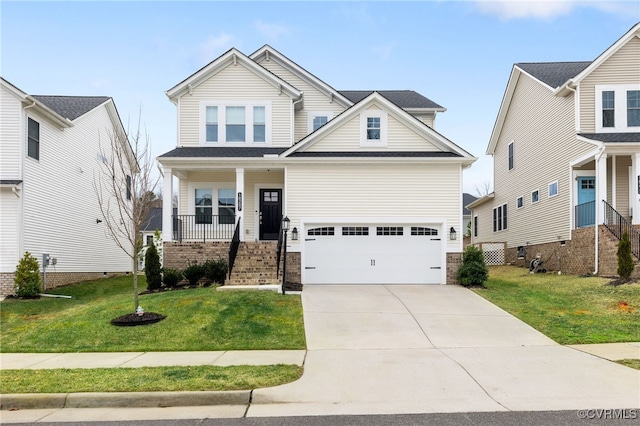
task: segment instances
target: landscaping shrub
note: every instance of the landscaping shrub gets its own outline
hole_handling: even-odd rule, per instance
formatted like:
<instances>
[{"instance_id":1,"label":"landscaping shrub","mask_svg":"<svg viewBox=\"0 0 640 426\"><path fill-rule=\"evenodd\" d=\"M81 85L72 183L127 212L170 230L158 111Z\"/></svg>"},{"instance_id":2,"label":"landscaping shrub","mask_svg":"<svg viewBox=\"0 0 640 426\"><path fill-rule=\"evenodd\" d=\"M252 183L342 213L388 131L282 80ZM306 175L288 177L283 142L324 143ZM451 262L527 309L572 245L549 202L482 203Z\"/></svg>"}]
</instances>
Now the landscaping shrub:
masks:
<instances>
[{"instance_id":1,"label":"landscaping shrub","mask_svg":"<svg viewBox=\"0 0 640 426\"><path fill-rule=\"evenodd\" d=\"M148 290L157 290L161 288L162 280L160 258L155 244L151 243L148 247L145 256L145 272Z\"/></svg>"},{"instance_id":2,"label":"landscaping shrub","mask_svg":"<svg viewBox=\"0 0 640 426\"><path fill-rule=\"evenodd\" d=\"M163 281L165 286L171 288L175 288L183 277L183 273L178 270L167 268L163 268Z\"/></svg>"},{"instance_id":3,"label":"landscaping shrub","mask_svg":"<svg viewBox=\"0 0 640 426\"><path fill-rule=\"evenodd\" d=\"M488 278L488 269L485 262L484 255L481 249L473 246L468 246L463 253L462 258L462 262L457 273L457 278L461 285L466 287L473 286L483 286L483 284Z\"/></svg>"},{"instance_id":4,"label":"landscaping shrub","mask_svg":"<svg viewBox=\"0 0 640 426\"><path fill-rule=\"evenodd\" d=\"M634 269L634 264L631 252L631 244L628 233L625 231L623 234L618 246L617 256L618 260L618 267L617 271L619 276L624 280L628 280Z\"/></svg>"},{"instance_id":5,"label":"landscaping shrub","mask_svg":"<svg viewBox=\"0 0 640 426\"><path fill-rule=\"evenodd\" d=\"M205 271L203 265L194 262L189 264L183 271L183 276L188 280L190 285L197 285L200 279L204 277Z\"/></svg>"},{"instance_id":6,"label":"landscaping shrub","mask_svg":"<svg viewBox=\"0 0 640 426\"><path fill-rule=\"evenodd\" d=\"M204 269L204 277L212 283L224 284L228 270L227 262L223 258L218 260L210 260L206 261L203 265Z\"/></svg>"},{"instance_id":7,"label":"landscaping shrub","mask_svg":"<svg viewBox=\"0 0 640 426\"><path fill-rule=\"evenodd\" d=\"M42 292L41 285L41 281L38 261L27 251L19 262L14 273L14 288L16 296L24 298L35 298Z\"/></svg>"}]
</instances>

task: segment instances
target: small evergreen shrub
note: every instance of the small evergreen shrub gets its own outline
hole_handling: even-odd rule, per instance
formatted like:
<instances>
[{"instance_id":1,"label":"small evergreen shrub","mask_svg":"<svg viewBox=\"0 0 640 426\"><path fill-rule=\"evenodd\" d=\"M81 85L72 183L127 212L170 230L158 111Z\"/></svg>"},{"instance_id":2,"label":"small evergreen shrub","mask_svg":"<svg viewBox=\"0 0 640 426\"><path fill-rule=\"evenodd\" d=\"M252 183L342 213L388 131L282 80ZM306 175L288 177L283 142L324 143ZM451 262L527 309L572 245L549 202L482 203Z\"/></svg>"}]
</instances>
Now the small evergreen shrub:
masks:
<instances>
[{"instance_id":1,"label":"small evergreen shrub","mask_svg":"<svg viewBox=\"0 0 640 426\"><path fill-rule=\"evenodd\" d=\"M155 244L149 244L149 245L145 254L145 272L147 283L147 290L160 290L162 282L161 267L159 255L157 250Z\"/></svg>"},{"instance_id":2,"label":"small evergreen shrub","mask_svg":"<svg viewBox=\"0 0 640 426\"><path fill-rule=\"evenodd\" d=\"M205 274L204 266L196 262L192 262L183 271L183 276L188 280L190 285L197 285L199 281Z\"/></svg>"},{"instance_id":3,"label":"small evergreen shrub","mask_svg":"<svg viewBox=\"0 0 640 426\"><path fill-rule=\"evenodd\" d=\"M631 244L629 236L626 230L623 234L618 246L617 254L618 262L618 267L617 271L619 276L624 280L628 280L632 273L634 269L634 264L631 251Z\"/></svg>"},{"instance_id":4,"label":"small evergreen shrub","mask_svg":"<svg viewBox=\"0 0 640 426\"><path fill-rule=\"evenodd\" d=\"M183 276L182 272L178 270L167 268L163 268L163 281L165 286L169 288L173 288L177 287L179 282L182 280Z\"/></svg>"},{"instance_id":5,"label":"small evergreen shrub","mask_svg":"<svg viewBox=\"0 0 640 426\"><path fill-rule=\"evenodd\" d=\"M27 251L19 262L14 273L14 289L16 296L23 298L36 298L42 291L40 274L38 261Z\"/></svg>"},{"instance_id":6,"label":"small evergreen shrub","mask_svg":"<svg viewBox=\"0 0 640 426\"><path fill-rule=\"evenodd\" d=\"M482 286L484 282L488 279L488 269L485 262L484 255L481 249L473 246L468 246L465 250L462 256L462 262L457 273L457 278L461 285L466 287L473 286Z\"/></svg>"},{"instance_id":7,"label":"small evergreen shrub","mask_svg":"<svg viewBox=\"0 0 640 426\"><path fill-rule=\"evenodd\" d=\"M206 261L203 265L204 269L204 277L212 283L224 284L227 275L228 269L227 262L223 259L217 260L210 260Z\"/></svg>"}]
</instances>

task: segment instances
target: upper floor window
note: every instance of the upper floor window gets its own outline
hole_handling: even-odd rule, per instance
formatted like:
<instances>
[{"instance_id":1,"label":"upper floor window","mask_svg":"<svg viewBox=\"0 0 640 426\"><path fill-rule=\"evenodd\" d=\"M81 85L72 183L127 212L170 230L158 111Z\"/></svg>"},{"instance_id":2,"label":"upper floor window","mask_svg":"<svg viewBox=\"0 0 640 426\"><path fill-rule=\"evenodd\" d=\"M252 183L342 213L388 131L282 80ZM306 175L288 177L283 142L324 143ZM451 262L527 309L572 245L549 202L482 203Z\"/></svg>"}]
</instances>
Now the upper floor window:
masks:
<instances>
[{"instance_id":1,"label":"upper floor window","mask_svg":"<svg viewBox=\"0 0 640 426\"><path fill-rule=\"evenodd\" d=\"M507 203L497 207L493 209L493 231L495 232L505 230L507 229Z\"/></svg>"},{"instance_id":2,"label":"upper floor window","mask_svg":"<svg viewBox=\"0 0 640 426\"><path fill-rule=\"evenodd\" d=\"M533 204L538 202L539 200L539 190L535 190L531 192L531 203Z\"/></svg>"},{"instance_id":3,"label":"upper floor window","mask_svg":"<svg viewBox=\"0 0 640 426\"><path fill-rule=\"evenodd\" d=\"M640 90L628 90L627 93L627 127L633 127L640 126Z\"/></svg>"},{"instance_id":4,"label":"upper floor window","mask_svg":"<svg viewBox=\"0 0 640 426\"><path fill-rule=\"evenodd\" d=\"M361 113L361 135L360 146L387 146L387 127L388 117L386 113L380 110L369 110Z\"/></svg>"},{"instance_id":5,"label":"upper floor window","mask_svg":"<svg viewBox=\"0 0 640 426\"><path fill-rule=\"evenodd\" d=\"M548 194L550 198L558 195L558 181L557 181L550 183L548 186Z\"/></svg>"},{"instance_id":6,"label":"upper floor window","mask_svg":"<svg viewBox=\"0 0 640 426\"><path fill-rule=\"evenodd\" d=\"M263 145L271 143L271 102L223 101L200 101L200 138L201 144L215 143L220 144L255 143Z\"/></svg>"},{"instance_id":7,"label":"upper floor window","mask_svg":"<svg viewBox=\"0 0 640 426\"><path fill-rule=\"evenodd\" d=\"M516 200L516 205L518 209L521 208L523 208L524 204L524 197L522 196L518 196Z\"/></svg>"},{"instance_id":8,"label":"upper floor window","mask_svg":"<svg viewBox=\"0 0 640 426\"><path fill-rule=\"evenodd\" d=\"M640 125L640 84L620 84L616 85L596 85L595 88L595 113L596 117L595 128L595 132L637 132Z\"/></svg>"},{"instance_id":9,"label":"upper floor window","mask_svg":"<svg viewBox=\"0 0 640 426\"><path fill-rule=\"evenodd\" d=\"M127 200L131 200L132 198L132 179L130 175L126 175L126 198Z\"/></svg>"},{"instance_id":10,"label":"upper floor window","mask_svg":"<svg viewBox=\"0 0 640 426\"><path fill-rule=\"evenodd\" d=\"M508 146L508 166L509 170L513 169L514 167L514 144L512 141Z\"/></svg>"},{"instance_id":11,"label":"upper floor window","mask_svg":"<svg viewBox=\"0 0 640 426\"><path fill-rule=\"evenodd\" d=\"M321 127L325 124L333 117L333 113L329 111L312 111L307 113L308 121L307 125L308 134L316 130Z\"/></svg>"},{"instance_id":12,"label":"upper floor window","mask_svg":"<svg viewBox=\"0 0 640 426\"><path fill-rule=\"evenodd\" d=\"M40 126L38 122L28 117L28 140L27 153L29 157L39 160L40 129Z\"/></svg>"},{"instance_id":13,"label":"upper floor window","mask_svg":"<svg viewBox=\"0 0 640 426\"><path fill-rule=\"evenodd\" d=\"M477 215L473 217L473 227L474 237L477 237L478 235L478 217Z\"/></svg>"}]
</instances>

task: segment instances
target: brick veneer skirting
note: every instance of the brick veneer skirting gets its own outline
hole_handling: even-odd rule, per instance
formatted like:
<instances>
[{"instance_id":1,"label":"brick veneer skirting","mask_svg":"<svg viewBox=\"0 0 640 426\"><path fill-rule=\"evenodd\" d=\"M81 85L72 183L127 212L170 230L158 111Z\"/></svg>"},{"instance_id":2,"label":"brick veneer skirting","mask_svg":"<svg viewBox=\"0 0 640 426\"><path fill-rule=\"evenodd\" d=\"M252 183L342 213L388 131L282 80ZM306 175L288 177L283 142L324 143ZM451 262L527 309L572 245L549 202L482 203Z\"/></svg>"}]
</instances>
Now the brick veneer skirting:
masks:
<instances>
[{"instance_id":1,"label":"brick veneer skirting","mask_svg":"<svg viewBox=\"0 0 640 426\"><path fill-rule=\"evenodd\" d=\"M165 241L163 244L163 253L164 267L181 270L187 267L192 262L202 263L208 260L216 260L221 259L228 260L229 246L230 242L187 242Z\"/></svg>"},{"instance_id":2,"label":"brick veneer skirting","mask_svg":"<svg viewBox=\"0 0 640 426\"><path fill-rule=\"evenodd\" d=\"M46 289L44 287L44 277L41 272L41 278L43 286L43 291L67 285L80 282L100 279L109 277L125 275L128 272L111 272L107 273L101 272L52 272L48 270L46 277ZM14 273L0 273L0 295L9 295L14 294Z\"/></svg>"},{"instance_id":3,"label":"brick veneer skirting","mask_svg":"<svg viewBox=\"0 0 640 426\"><path fill-rule=\"evenodd\" d=\"M297 283L301 283L301 252L287 252L287 269L286 273L288 282Z\"/></svg>"},{"instance_id":4,"label":"brick veneer skirting","mask_svg":"<svg viewBox=\"0 0 640 426\"><path fill-rule=\"evenodd\" d=\"M457 273L459 268L462 261L462 253L447 253L446 264L446 284L450 285L453 284L458 284L457 277Z\"/></svg>"}]
</instances>

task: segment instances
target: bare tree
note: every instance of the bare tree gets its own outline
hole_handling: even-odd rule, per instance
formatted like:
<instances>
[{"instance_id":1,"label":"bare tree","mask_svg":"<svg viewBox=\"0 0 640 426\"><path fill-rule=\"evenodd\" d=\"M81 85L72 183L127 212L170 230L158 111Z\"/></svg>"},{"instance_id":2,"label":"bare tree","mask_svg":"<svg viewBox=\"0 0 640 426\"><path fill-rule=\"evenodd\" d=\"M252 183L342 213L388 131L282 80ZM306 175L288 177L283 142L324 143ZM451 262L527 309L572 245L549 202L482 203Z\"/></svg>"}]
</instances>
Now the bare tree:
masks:
<instances>
[{"instance_id":1,"label":"bare tree","mask_svg":"<svg viewBox=\"0 0 640 426\"><path fill-rule=\"evenodd\" d=\"M479 198L480 198L493 192L492 185L493 184L489 181L483 181L483 182L474 186L474 195Z\"/></svg>"},{"instance_id":2,"label":"bare tree","mask_svg":"<svg viewBox=\"0 0 640 426\"><path fill-rule=\"evenodd\" d=\"M154 161L150 151L149 136L141 133L140 113L135 133L127 135L123 131L110 133L108 146L100 145L100 170L94 177L94 189L96 193L100 210L108 233L115 242L131 259L133 268L134 312L138 306L138 256L144 244L140 232L150 210L150 205L159 181L152 173Z\"/></svg>"}]
</instances>

